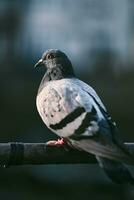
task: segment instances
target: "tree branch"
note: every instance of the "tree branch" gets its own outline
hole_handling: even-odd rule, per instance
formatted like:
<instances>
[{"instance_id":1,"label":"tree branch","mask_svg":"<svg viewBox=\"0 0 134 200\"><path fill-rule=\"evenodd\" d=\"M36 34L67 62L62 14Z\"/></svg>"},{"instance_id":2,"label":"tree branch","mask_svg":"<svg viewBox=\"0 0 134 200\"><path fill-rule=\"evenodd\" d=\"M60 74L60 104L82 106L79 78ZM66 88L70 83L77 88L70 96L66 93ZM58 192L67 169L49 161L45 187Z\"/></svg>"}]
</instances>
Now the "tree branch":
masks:
<instances>
[{"instance_id":1,"label":"tree branch","mask_svg":"<svg viewBox=\"0 0 134 200\"><path fill-rule=\"evenodd\" d=\"M14 165L25 165L30 164L28 165L51 164L66 164L85 163L96 163L96 161L95 157L91 154L71 148L70 146L51 146L46 144L48 143L20 143L17 142L13 143L1 143L0 146L0 165L4 167ZM134 156L134 143L125 143L128 147Z\"/></svg>"}]
</instances>

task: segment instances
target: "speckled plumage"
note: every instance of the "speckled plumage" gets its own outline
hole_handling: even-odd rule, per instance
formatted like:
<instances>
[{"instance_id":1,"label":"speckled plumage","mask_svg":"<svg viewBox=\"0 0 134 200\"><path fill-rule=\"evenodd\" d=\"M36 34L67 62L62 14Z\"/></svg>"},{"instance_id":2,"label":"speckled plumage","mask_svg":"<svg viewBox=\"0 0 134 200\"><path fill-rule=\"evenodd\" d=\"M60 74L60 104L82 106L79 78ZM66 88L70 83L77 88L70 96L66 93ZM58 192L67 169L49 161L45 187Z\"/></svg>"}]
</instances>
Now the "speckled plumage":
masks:
<instances>
[{"instance_id":1,"label":"speckled plumage","mask_svg":"<svg viewBox=\"0 0 134 200\"><path fill-rule=\"evenodd\" d=\"M125 173L124 177L120 177L112 176L114 181L119 183L121 182L133 182L133 179L130 174L126 167L119 162L123 161L130 164L131 164L130 154L121 142L116 138L117 130L115 124L113 123L108 115L105 107L93 88L76 78L71 62L65 54L59 50L49 50L44 53L41 60L35 65L46 65L47 71L44 76L40 85L36 101L38 111L42 119L46 126L59 136L65 138L76 148L84 150L95 155L98 161L104 169L108 176L111 178L111 175L114 171L116 166L118 165L118 169L123 169ZM111 168L107 167L110 161ZM112 167L112 161L108 159L112 159L114 163ZM119 168L119 164L121 167Z\"/></svg>"}]
</instances>

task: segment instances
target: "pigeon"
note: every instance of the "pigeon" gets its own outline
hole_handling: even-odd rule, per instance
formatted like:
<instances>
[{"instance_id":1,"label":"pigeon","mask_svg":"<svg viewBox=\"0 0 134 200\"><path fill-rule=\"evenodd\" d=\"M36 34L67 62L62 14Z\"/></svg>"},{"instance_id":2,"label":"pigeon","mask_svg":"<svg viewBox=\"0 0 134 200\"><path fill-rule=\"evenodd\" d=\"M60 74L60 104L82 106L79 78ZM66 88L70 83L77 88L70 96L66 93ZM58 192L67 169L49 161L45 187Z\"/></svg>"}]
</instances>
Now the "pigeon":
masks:
<instances>
[{"instance_id":1,"label":"pigeon","mask_svg":"<svg viewBox=\"0 0 134 200\"><path fill-rule=\"evenodd\" d=\"M36 63L35 67L44 66L46 70L45 74L40 84L37 95L36 102L38 112L46 126L53 132L59 136L62 140L58 140L56 144L62 144L66 143L76 149L87 152L95 156L100 166L111 180L119 184L134 184L134 179L125 164L133 164L134 162L132 158L131 153L123 143L119 136L119 132L115 123L111 118L101 100L93 88L84 82L78 79L74 71L72 64L70 60L65 53L57 49L51 49L44 52L41 59Z\"/></svg>"}]
</instances>

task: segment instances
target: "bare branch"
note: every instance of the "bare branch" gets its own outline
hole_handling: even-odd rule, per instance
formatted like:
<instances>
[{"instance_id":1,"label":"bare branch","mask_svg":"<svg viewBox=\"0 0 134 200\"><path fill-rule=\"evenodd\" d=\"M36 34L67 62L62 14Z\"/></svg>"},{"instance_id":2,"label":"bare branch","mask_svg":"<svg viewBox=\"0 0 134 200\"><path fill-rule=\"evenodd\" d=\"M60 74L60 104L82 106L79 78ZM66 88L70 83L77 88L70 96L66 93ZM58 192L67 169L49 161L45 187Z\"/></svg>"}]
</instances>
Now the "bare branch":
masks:
<instances>
[{"instance_id":1,"label":"bare branch","mask_svg":"<svg viewBox=\"0 0 134 200\"><path fill-rule=\"evenodd\" d=\"M0 146L0 165L2 166L21 165L28 165L51 164L65 164L84 163L96 163L96 161L95 157L91 154L71 148L70 146L50 146L46 144L48 143L20 143L14 142L16 143L1 143ZM128 147L134 156L134 143L125 143Z\"/></svg>"}]
</instances>

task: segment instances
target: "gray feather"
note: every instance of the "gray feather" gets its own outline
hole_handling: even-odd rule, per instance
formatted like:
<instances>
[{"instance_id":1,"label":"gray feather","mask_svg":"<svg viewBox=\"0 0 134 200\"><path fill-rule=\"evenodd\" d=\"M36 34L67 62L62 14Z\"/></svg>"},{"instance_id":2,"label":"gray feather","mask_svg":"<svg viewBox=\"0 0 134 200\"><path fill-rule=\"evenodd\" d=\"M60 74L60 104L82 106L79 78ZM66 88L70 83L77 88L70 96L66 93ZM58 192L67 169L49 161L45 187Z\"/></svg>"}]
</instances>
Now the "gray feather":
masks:
<instances>
[{"instance_id":1,"label":"gray feather","mask_svg":"<svg viewBox=\"0 0 134 200\"><path fill-rule=\"evenodd\" d=\"M111 145L110 142L102 141L102 145L100 142L101 141L95 141L95 139L94 137L90 139L81 139L80 141L71 139L70 140L71 145L80 150L83 150L89 153L105 158L112 160L123 162L130 165L134 165L134 160L131 155L128 155L124 152L116 145L111 142Z\"/></svg>"},{"instance_id":2,"label":"gray feather","mask_svg":"<svg viewBox=\"0 0 134 200\"><path fill-rule=\"evenodd\" d=\"M131 174L127 167L123 164L120 162L115 161L104 158L97 156L96 157L97 159L101 168L102 168L110 179L114 182L115 182L119 184L125 184L129 183L133 185L134 185L134 179Z\"/></svg>"}]
</instances>

